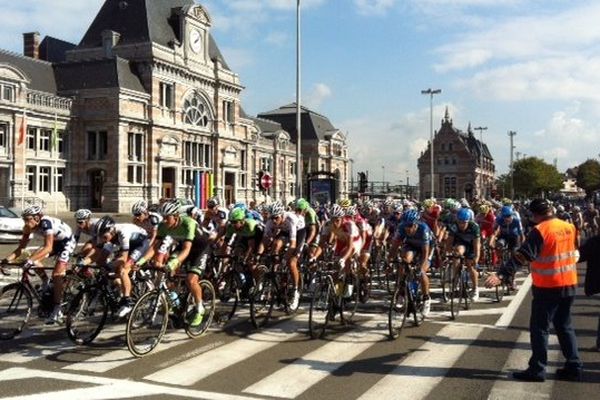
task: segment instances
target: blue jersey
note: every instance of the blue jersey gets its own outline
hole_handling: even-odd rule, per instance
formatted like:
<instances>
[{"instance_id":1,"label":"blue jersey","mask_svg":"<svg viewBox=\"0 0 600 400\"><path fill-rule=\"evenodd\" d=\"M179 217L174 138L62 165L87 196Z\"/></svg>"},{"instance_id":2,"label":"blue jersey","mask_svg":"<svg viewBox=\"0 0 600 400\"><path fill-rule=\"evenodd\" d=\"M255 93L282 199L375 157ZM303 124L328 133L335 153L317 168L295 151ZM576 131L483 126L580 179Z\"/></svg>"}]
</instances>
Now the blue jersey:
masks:
<instances>
[{"instance_id":1,"label":"blue jersey","mask_svg":"<svg viewBox=\"0 0 600 400\"><path fill-rule=\"evenodd\" d=\"M512 220L509 225L506 222L506 218L500 216L497 217L495 222L496 226L500 228L500 237L515 237L523 235L521 224L519 219L513 216Z\"/></svg>"},{"instance_id":2,"label":"blue jersey","mask_svg":"<svg viewBox=\"0 0 600 400\"><path fill-rule=\"evenodd\" d=\"M406 225L405 223L400 223L396 231L394 238L394 240L402 241L404 243L412 247L419 248L427 245L432 246L434 241L432 232L425 222L419 221L415 223L419 226L416 231L412 236L408 235Z\"/></svg>"}]
</instances>

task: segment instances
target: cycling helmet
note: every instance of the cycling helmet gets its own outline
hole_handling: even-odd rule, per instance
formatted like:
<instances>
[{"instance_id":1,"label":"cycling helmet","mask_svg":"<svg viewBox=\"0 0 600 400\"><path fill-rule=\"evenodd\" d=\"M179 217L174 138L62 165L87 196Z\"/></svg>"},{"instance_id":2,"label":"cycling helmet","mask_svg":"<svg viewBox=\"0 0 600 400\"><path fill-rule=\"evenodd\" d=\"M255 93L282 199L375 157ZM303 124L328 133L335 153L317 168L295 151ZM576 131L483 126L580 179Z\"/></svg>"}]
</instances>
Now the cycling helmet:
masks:
<instances>
[{"instance_id":1,"label":"cycling helmet","mask_svg":"<svg viewBox=\"0 0 600 400\"><path fill-rule=\"evenodd\" d=\"M428 210L432 208L436 203L435 204L435 200L431 199L427 199L423 201L422 205L424 210Z\"/></svg>"},{"instance_id":2,"label":"cycling helmet","mask_svg":"<svg viewBox=\"0 0 600 400\"><path fill-rule=\"evenodd\" d=\"M479 206L479 212L484 215L487 215L489 213L490 207L488 205L484 204L483 204Z\"/></svg>"},{"instance_id":3,"label":"cycling helmet","mask_svg":"<svg viewBox=\"0 0 600 400\"><path fill-rule=\"evenodd\" d=\"M564 212L565 210L565 209L564 205L560 204L556 207L556 208L558 212Z\"/></svg>"},{"instance_id":4,"label":"cycling helmet","mask_svg":"<svg viewBox=\"0 0 600 400\"><path fill-rule=\"evenodd\" d=\"M303 198L299 198L296 202L295 206L296 210L304 211L305 210L309 208L309 204L307 200Z\"/></svg>"},{"instance_id":5,"label":"cycling helmet","mask_svg":"<svg viewBox=\"0 0 600 400\"><path fill-rule=\"evenodd\" d=\"M442 207L438 204L434 204L436 205L432 206L429 212L432 217L437 218L441 215Z\"/></svg>"},{"instance_id":6,"label":"cycling helmet","mask_svg":"<svg viewBox=\"0 0 600 400\"><path fill-rule=\"evenodd\" d=\"M131 212L134 215L142 214L147 212L148 210L148 205L146 201L144 200L139 200L132 205Z\"/></svg>"},{"instance_id":7,"label":"cycling helmet","mask_svg":"<svg viewBox=\"0 0 600 400\"><path fill-rule=\"evenodd\" d=\"M541 215L545 215L552 211L552 206L547 200L538 198L531 201L529 208L532 213L534 214Z\"/></svg>"},{"instance_id":8,"label":"cycling helmet","mask_svg":"<svg viewBox=\"0 0 600 400\"><path fill-rule=\"evenodd\" d=\"M276 202L270 205L269 212L272 218L273 217L283 215L285 211L284 207L281 203L277 202Z\"/></svg>"},{"instance_id":9,"label":"cycling helmet","mask_svg":"<svg viewBox=\"0 0 600 400\"><path fill-rule=\"evenodd\" d=\"M357 207L356 205L352 205L346 209L346 216L354 217L357 213Z\"/></svg>"},{"instance_id":10,"label":"cycling helmet","mask_svg":"<svg viewBox=\"0 0 600 400\"><path fill-rule=\"evenodd\" d=\"M345 213L345 212L341 206L337 204L334 204L331 209L331 217L334 218L339 218L344 217Z\"/></svg>"},{"instance_id":11,"label":"cycling helmet","mask_svg":"<svg viewBox=\"0 0 600 400\"><path fill-rule=\"evenodd\" d=\"M115 226L115 222L113 218L110 216L106 215L99 220L96 225L96 232L97 236L101 236L108 232L109 231Z\"/></svg>"},{"instance_id":12,"label":"cycling helmet","mask_svg":"<svg viewBox=\"0 0 600 400\"><path fill-rule=\"evenodd\" d=\"M464 208L464 207L458 211L456 216L458 221L464 222L467 221L471 220L472 213L469 211L472 211L468 208Z\"/></svg>"},{"instance_id":13,"label":"cycling helmet","mask_svg":"<svg viewBox=\"0 0 600 400\"><path fill-rule=\"evenodd\" d=\"M502 207L500 212L501 216L505 218L513 216L513 209L511 206L507 205L506 205Z\"/></svg>"},{"instance_id":14,"label":"cycling helmet","mask_svg":"<svg viewBox=\"0 0 600 400\"><path fill-rule=\"evenodd\" d=\"M176 200L172 200L165 202L161 207L160 214L164 217L172 215L176 215L179 214L180 205L178 201Z\"/></svg>"},{"instance_id":15,"label":"cycling helmet","mask_svg":"<svg viewBox=\"0 0 600 400\"><path fill-rule=\"evenodd\" d=\"M402 218L402 222L408 224L413 224L419 220L419 215L418 211L411 209L410 209L403 214Z\"/></svg>"},{"instance_id":16,"label":"cycling helmet","mask_svg":"<svg viewBox=\"0 0 600 400\"><path fill-rule=\"evenodd\" d=\"M246 214L244 209L240 208L234 208L229 215L229 220L233 222L239 221L243 221L245 218Z\"/></svg>"},{"instance_id":17,"label":"cycling helmet","mask_svg":"<svg viewBox=\"0 0 600 400\"><path fill-rule=\"evenodd\" d=\"M221 204L219 198L216 196L209 198L207 202L207 207L210 208L216 207L220 205Z\"/></svg>"},{"instance_id":18,"label":"cycling helmet","mask_svg":"<svg viewBox=\"0 0 600 400\"><path fill-rule=\"evenodd\" d=\"M92 214L92 213L90 210L86 209L78 209L74 214L74 218L77 220L85 220L90 218Z\"/></svg>"},{"instance_id":19,"label":"cycling helmet","mask_svg":"<svg viewBox=\"0 0 600 400\"><path fill-rule=\"evenodd\" d=\"M352 204L351 200L349 199L340 199L338 202L339 206L343 207L344 208L350 207Z\"/></svg>"},{"instance_id":20,"label":"cycling helmet","mask_svg":"<svg viewBox=\"0 0 600 400\"><path fill-rule=\"evenodd\" d=\"M573 211L577 212L581 211L580 207L576 205L576 206L573 207Z\"/></svg>"},{"instance_id":21,"label":"cycling helmet","mask_svg":"<svg viewBox=\"0 0 600 400\"><path fill-rule=\"evenodd\" d=\"M508 205L512 205L512 200L508 198L502 198L501 201L502 205L506 206Z\"/></svg>"},{"instance_id":22,"label":"cycling helmet","mask_svg":"<svg viewBox=\"0 0 600 400\"><path fill-rule=\"evenodd\" d=\"M470 205L466 198L461 198L460 203L461 207L466 208L470 208Z\"/></svg>"},{"instance_id":23,"label":"cycling helmet","mask_svg":"<svg viewBox=\"0 0 600 400\"><path fill-rule=\"evenodd\" d=\"M444 201L443 206L444 208L449 210L453 209L455 200L451 198L449 198Z\"/></svg>"},{"instance_id":24,"label":"cycling helmet","mask_svg":"<svg viewBox=\"0 0 600 400\"><path fill-rule=\"evenodd\" d=\"M28 216L32 216L41 215L43 211L42 207L39 205L32 205L27 207L22 211L21 216L23 217Z\"/></svg>"}]
</instances>

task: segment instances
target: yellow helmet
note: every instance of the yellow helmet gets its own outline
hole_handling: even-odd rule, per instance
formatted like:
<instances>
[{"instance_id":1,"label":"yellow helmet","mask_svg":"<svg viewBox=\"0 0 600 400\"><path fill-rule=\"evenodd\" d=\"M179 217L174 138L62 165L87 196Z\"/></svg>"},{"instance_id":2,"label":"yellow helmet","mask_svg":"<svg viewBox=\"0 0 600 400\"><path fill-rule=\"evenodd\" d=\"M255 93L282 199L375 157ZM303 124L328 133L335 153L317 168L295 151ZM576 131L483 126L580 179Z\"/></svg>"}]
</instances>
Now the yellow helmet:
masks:
<instances>
[{"instance_id":1,"label":"yellow helmet","mask_svg":"<svg viewBox=\"0 0 600 400\"><path fill-rule=\"evenodd\" d=\"M351 200L349 199L342 199L338 200L338 205L344 208L350 207L352 204Z\"/></svg>"}]
</instances>

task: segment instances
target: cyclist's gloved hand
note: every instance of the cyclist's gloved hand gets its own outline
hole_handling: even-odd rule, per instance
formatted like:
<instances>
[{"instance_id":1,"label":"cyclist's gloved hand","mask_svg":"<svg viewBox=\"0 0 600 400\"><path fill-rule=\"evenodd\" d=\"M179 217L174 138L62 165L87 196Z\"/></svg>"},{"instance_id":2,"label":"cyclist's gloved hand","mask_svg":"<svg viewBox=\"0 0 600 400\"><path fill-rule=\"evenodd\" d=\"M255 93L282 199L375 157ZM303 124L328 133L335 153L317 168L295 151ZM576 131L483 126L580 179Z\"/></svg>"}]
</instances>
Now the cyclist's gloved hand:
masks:
<instances>
[{"instance_id":1,"label":"cyclist's gloved hand","mask_svg":"<svg viewBox=\"0 0 600 400\"><path fill-rule=\"evenodd\" d=\"M9 262L7 258L4 258L0 260L0 264L7 264Z\"/></svg>"},{"instance_id":2,"label":"cyclist's gloved hand","mask_svg":"<svg viewBox=\"0 0 600 400\"><path fill-rule=\"evenodd\" d=\"M345 260L342 258L338 260L339 265L342 270L345 266Z\"/></svg>"},{"instance_id":3,"label":"cyclist's gloved hand","mask_svg":"<svg viewBox=\"0 0 600 400\"><path fill-rule=\"evenodd\" d=\"M35 263L33 260L28 259L23 265L23 267L24 269L32 267L36 264Z\"/></svg>"},{"instance_id":4,"label":"cyclist's gloved hand","mask_svg":"<svg viewBox=\"0 0 600 400\"><path fill-rule=\"evenodd\" d=\"M165 267L169 272L173 271L178 267L180 263L178 258L171 258L167 263Z\"/></svg>"}]
</instances>

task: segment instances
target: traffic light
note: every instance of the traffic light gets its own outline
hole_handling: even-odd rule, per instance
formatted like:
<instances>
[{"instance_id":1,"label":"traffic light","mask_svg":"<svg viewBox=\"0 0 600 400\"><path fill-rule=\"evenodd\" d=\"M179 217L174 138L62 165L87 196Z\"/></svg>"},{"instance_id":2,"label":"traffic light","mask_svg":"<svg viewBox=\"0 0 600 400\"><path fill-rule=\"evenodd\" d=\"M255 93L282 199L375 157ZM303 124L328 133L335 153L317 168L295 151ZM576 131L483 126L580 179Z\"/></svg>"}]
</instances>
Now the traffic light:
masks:
<instances>
[{"instance_id":1,"label":"traffic light","mask_svg":"<svg viewBox=\"0 0 600 400\"><path fill-rule=\"evenodd\" d=\"M359 177L359 185L358 192L360 193L364 193L367 191L368 183L367 177L365 172L360 172L358 173Z\"/></svg>"},{"instance_id":2,"label":"traffic light","mask_svg":"<svg viewBox=\"0 0 600 400\"><path fill-rule=\"evenodd\" d=\"M261 181L264 174L264 173L262 170L257 173L257 179L256 184L259 191L264 191L264 189L262 186Z\"/></svg>"}]
</instances>

